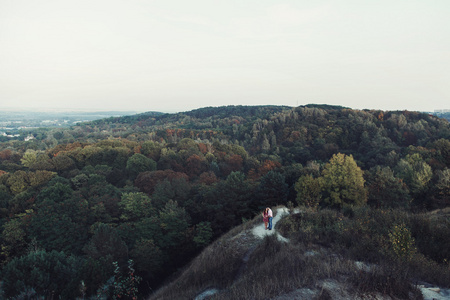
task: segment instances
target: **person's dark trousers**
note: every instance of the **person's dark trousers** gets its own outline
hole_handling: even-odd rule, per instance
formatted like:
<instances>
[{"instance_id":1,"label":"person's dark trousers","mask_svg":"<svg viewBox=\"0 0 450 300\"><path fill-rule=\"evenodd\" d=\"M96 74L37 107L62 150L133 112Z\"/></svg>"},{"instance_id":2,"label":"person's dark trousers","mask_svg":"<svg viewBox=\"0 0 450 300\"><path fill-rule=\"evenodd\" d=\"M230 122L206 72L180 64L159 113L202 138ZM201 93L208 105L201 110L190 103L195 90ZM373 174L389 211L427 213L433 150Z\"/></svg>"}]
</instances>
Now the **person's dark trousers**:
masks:
<instances>
[{"instance_id":1,"label":"person's dark trousers","mask_svg":"<svg viewBox=\"0 0 450 300\"><path fill-rule=\"evenodd\" d=\"M272 221L273 217L269 217L268 229L271 230L272 230Z\"/></svg>"}]
</instances>

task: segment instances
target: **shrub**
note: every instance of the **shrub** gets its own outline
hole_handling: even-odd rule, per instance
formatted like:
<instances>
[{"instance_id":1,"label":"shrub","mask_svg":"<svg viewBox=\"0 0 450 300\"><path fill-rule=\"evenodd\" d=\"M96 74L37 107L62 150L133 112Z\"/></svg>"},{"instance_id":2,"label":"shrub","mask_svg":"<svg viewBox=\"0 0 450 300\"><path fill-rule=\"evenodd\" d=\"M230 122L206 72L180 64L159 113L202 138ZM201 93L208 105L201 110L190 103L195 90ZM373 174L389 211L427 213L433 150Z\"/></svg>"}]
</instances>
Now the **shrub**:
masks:
<instances>
[{"instance_id":1,"label":"shrub","mask_svg":"<svg viewBox=\"0 0 450 300\"><path fill-rule=\"evenodd\" d=\"M409 263L409 268L410 276L418 280L426 281L427 282L431 282L441 287L445 287L450 288L450 268L448 264L440 264L426 257L420 253L416 253L413 258Z\"/></svg>"},{"instance_id":2,"label":"shrub","mask_svg":"<svg viewBox=\"0 0 450 300\"><path fill-rule=\"evenodd\" d=\"M397 299L415 299L419 300L423 299L421 292L400 274L401 268L395 265L383 265L373 269L369 272L354 272L350 278L350 280L359 294L368 294L379 293L383 295L388 295L396 298Z\"/></svg>"},{"instance_id":3,"label":"shrub","mask_svg":"<svg viewBox=\"0 0 450 300\"><path fill-rule=\"evenodd\" d=\"M432 219L429 214L416 214L411 219L411 232L416 242L417 247L422 254L439 263L446 263L450 262L450 218L445 216Z\"/></svg>"},{"instance_id":4,"label":"shrub","mask_svg":"<svg viewBox=\"0 0 450 300\"><path fill-rule=\"evenodd\" d=\"M393 252L395 256L395 258L399 259L403 261L410 261L417 250L414 243L414 239L411 234L410 230L407 228L405 224L395 224L389 234L389 241Z\"/></svg>"},{"instance_id":5,"label":"shrub","mask_svg":"<svg viewBox=\"0 0 450 300\"><path fill-rule=\"evenodd\" d=\"M136 275L133 266L133 261L129 259L128 264L127 274L125 274L121 271L117 262L113 262L114 267L115 269L114 273L113 294L113 300L120 299L128 299L137 300L138 290L138 284L143 279Z\"/></svg>"},{"instance_id":6,"label":"shrub","mask_svg":"<svg viewBox=\"0 0 450 300\"><path fill-rule=\"evenodd\" d=\"M331 245L340 234L343 228L342 225L343 215L339 212L332 210L325 209L318 212L311 211L303 213L295 214L289 216L281 220L277 225L278 228L282 235L295 239L304 243L319 243L323 245Z\"/></svg>"}]
</instances>

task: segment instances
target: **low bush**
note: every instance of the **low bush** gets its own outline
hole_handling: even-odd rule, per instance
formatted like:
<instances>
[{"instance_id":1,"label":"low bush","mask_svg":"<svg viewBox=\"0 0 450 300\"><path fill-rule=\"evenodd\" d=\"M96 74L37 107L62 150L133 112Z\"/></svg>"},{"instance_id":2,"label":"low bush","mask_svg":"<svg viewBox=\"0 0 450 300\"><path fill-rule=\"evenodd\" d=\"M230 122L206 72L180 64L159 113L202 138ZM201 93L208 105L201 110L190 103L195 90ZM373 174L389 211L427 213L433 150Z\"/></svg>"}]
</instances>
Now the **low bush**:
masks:
<instances>
[{"instance_id":1,"label":"low bush","mask_svg":"<svg viewBox=\"0 0 450 300\"><path fill-rule=\"evenodd\" d=\"M417 253L408 265L410 276L413 280L420 281L430 282L442 287L450 288L450 266L448 263L444 264L440 264L435 261L430 259L426 257L421 253Z\"/></svg>"},{"instance_id":2,"label":"low bush","mask_svg":"<svg viewBox=\"0 0 450 300\"><path fill-rule=\"evenodd\" d=\"M411 283L405 276L403 268L395 264L384 264L378 266L367 272L362 271L353 273L350 277L350 281L354 286L357 292L362 295L371 295L378 293L382 295L387 295L399 299L415 299L419 300L423 299L421 292L414 286Z\"/></svg>"},{"instance_id":3,"label":"low bush","mask_svg":"<svg viewBox=\"0 0 450 300\"><path fill-rule=\"evenodd\" d=\"M341 231L342 229L340 222L343 218L342 214L336 211L326 209L316 213L312 211L294 214L282 220L277 224L277 228L281 233L282 235L304 243L318 243L322 245L329 246L336 241L337 233Z\"/></svg>"},{"instance_id":4,"label":"low bush","mask_svg":"<svg viewBox=\"0 0 450 300\"><path fill-rule=\"evenodd\" d=\"M411 232L416 241L416 244L420 252L431 259L439 263L449 264L450 260L450 218L445 216L441 218L433 218L428 214L419 214L411 216Z\"/></svg>"}]
</instances>

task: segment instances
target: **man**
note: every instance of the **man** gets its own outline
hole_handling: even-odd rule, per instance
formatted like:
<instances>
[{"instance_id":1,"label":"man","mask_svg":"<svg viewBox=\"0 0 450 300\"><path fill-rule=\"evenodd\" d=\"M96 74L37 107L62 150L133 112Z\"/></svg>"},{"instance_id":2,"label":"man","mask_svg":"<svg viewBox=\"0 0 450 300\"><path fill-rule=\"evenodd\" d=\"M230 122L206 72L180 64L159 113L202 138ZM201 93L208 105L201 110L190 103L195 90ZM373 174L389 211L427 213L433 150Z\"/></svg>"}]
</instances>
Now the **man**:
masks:
<instances>
[{"instance_id":1,"label":"man","mask_svg":"<svg viewBox=\"0 0 450 300\"><path fill-rule=\"evenodd\" d=\"M273 213L271 209L269 208L267 208L268 212L268 222L269 220L268 229L271 230L272 230L272 225Z\"/></svg>"}]
</instances>

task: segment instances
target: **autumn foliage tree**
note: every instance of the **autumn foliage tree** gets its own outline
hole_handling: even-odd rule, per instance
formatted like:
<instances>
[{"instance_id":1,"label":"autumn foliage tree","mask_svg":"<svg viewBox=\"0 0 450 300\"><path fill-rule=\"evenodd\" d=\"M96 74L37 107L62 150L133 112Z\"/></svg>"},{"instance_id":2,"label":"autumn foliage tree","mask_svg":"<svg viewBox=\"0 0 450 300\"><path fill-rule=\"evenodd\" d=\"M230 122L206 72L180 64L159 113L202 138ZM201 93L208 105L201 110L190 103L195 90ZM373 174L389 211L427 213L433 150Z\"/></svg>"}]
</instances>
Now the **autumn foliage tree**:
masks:
<instances>
[{"instance_id":1,"label":"autumn foliage tree","mask_svg":"<svg viewBox=\"0 0 450 300\"><path fill-rule=\"evenodd\" d=\"M208 167L207 161L202 157L196 154L192 154L186 161L186 168L185 168L187 173L191 178L199 176L203 172L207 171Z\"/></svg>"}]
</instances>

